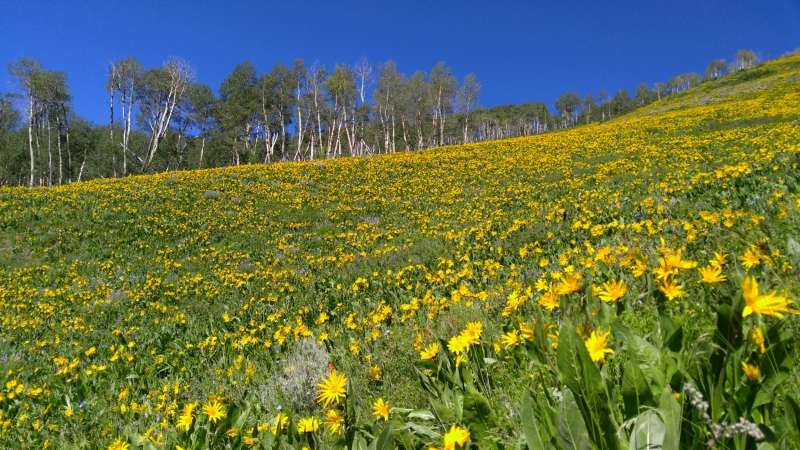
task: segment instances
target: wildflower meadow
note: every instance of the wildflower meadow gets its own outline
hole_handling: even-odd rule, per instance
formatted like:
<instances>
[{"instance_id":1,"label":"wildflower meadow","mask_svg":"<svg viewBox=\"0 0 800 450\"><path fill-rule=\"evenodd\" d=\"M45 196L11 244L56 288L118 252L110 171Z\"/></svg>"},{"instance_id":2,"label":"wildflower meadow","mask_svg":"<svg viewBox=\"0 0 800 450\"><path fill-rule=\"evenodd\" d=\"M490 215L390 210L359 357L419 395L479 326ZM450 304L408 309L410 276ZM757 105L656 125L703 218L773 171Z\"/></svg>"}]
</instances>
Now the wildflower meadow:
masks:
<instances>
[{"instance_id":1,"label":"wildflower meadow","mask_svg":"<svg viewBox=\"0 0 800 450\"><path fill-rule=\"evenodd\" d=\"M800 372L796 360L800 282L800 57L794 55L717 78L609 121L535 136L371 157L212 169L92 181L50 188L0 188L0 448L165 449L455 449L459 448L558 449L787 449L800 447Z\"/></svg>"}]
</instances>

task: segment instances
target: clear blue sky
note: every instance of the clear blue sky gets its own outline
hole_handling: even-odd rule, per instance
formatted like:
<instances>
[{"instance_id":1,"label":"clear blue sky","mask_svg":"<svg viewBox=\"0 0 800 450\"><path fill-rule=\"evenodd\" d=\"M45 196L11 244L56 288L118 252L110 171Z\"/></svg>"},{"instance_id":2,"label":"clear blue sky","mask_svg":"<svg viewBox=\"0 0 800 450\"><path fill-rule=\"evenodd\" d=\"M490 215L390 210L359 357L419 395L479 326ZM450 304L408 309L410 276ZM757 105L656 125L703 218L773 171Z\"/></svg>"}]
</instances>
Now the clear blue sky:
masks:
<instances>
[{"instance_id":1,"label":"clear blue sky","mask_svg":"<svg viewBox=\"0 0 800 450\"><path fill-rule=\"evenodd\" d=\"M565 1L437 1L233 1L87 1L3 0L0 4L0 60L3 64L23 56L39 56L46 68L67 72L75 112L101 124L108 120L104 65L110 60L133 55L148 67L158 66L169 56L180 56L195 66L198 81L209 84L215 91L237 63L250 58L261 74L278 62L303 58L308 64L317 61L331 69L336 62L354 63L363 56L375 63L393 59L401 72L428 71L439 61L445 61L459 79L472 71L483 85L481 105L485 106L544 99L550 108L558 95L569 90L596 95L601 88L613 93L623 86L633 94L637 83L665 81L672 76L692 71L702 73L711 59L724 58L730 61L739 48L750 48L763 58L773 58L800 45L800 0L775 0ZM10 90L7 71L1 70L0 91Z\"/></svg>"}]
</instances>

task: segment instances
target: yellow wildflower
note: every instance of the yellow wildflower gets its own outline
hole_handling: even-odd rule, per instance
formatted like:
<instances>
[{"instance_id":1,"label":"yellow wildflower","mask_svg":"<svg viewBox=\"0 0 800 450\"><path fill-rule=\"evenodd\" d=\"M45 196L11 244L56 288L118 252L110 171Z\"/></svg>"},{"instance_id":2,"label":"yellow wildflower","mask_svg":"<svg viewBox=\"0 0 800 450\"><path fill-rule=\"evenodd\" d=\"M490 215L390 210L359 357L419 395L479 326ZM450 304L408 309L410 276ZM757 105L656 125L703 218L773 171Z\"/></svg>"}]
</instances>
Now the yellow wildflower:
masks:
<instances>
[{"instance_id":1,"label":"yellow wildflower","mask_svg":"<svg viewBox=\"0 0 800 450\"><path fill-rule=\"evenodd\" d=\"M607 348L609 341L608 337L611 331L601 334L600 330L594 330L589 338L585 340L585 345L590 355L591 359L595 362L599 361L605 364L605 355L615 353L612 349Z\"/></svg>"},{"instance_id":2,"label":"yellow wildflower","mask_svg":"<svg viewBox=\"0 0 800 450\"><path fill-rule=\"evenodd\" d=\"M319 420L315 417L308 418L300 418L298 425L298 431L302 433L309 433L316 432L319 427Z\"/></svg>"},{"instance_id":3,"label":"yellow wildflower","mask_svg":"<svg viewBox=\"0 0 800 450\"><path fill-rule=\"evenodd\" d=\"M627 292L627 288L623 280L615 281L612 280L603 284L603 290L601 290L598 296L602 301L606 302L610 302L615 301L622 297Z\"/></svg>"},{"instance_id":4,"label":"yellow wildflower","mask_svg":"<svg viewBox=\"0 0 800 450\"><path fill-rule=\"evenodd\" d=\"M421 360L429 360L434 358L438 354L439 348L439 343L434 342L420 352Z\"/></svg>"},{"instance_id":5,"label":"yellow wildflower","mask_svg":"<svg viewBox=\"0 0 800 450\"><path fill-rule=\"evenodd\" d=\"M581 289L582 285L579 281L579 278L574 274L568 274L560 283L557 288L558 294L564 295L576 292Z\"/></svg>"},{"instance_id":6,"label":"yellow wildflower","mask_svg":"<svg viewBox=\"0 0 800 450\"><path fill-rule=\"evenodd\" d=\"M466 443L470 436L470 432L465 429L452 425L449 431L445 434L444 439L444 450L454 450L456 447L456 445L462 446Z\"/></svg>"},{"instance_id":7,"label":"yellow wildflower","mask_svg":"<svg viewBox=\"0 0 800 450\"><path fill-rule=\"evenodd\" d=\"M344 374L339 373L333 368L328 379L322 377L322 382L318 384L318 393L317 402L320 403L324 402L324 407L326 407L332 402L338 402L339 399L346 397L346 384L347 380Z\"/></svg>"},{"instance_id":8,"label":"yellow wildflower","mask_svg":"<svg viewBox=\"0 0 800 450\"><path fill-rule=\"evenodd\" d=\"M502 335L502 340L505 345L505 349L509 349L509 348L514 346L518 343L519 339L519 330L515 330L513 331Z\"/></svg>"},{"instance_id":9,"label":"yellow wildflower","mask_svg":"<svg viewBox=\"0 0 800 450\"><path fill-rule=\"evenodd\" d=\"M340 416L336 410L329 410L326 415L324 423L331 434L337 433L341 433L341 427L345 420Z\"/></svg>"},{"instance_id":10,"label":"yellow wildflower","mask_svg":"<svg viewBox=\"0 0 800 450\"><path fill-rule=\"evenodd\" d=\"M375 419L383 418L383 420L387 421L390 413L390 408L388 402L386 402L380 397L372 406L372 410L373 410L372 414L377 418Z\"/></svg>"},{"instance_id":11,"label":"yellow wildflower","mask_svg":"<svg viewBox=\"0 0 800 450\"><path fill-rule=\"evenodd\" d=\"M382 375L382 371L378 365L373 365L369 370L369 376L375 380L380 380Z\"/></svg>"},{"instance_id":12,"label":"yellow wildflower","mask_svg":"<svg viewBox=\"0 0 800 450\"><path fill-rule=\"evenodd\" d=\"M794 303L783 295L777 295L775 290L768 291L764 294L759 294L758 289L758 285L754 277L750 276L742 280L741 285L746 305L743 310L742 315L744 317L754 313L772 316L780 318L784 317L782 313L787 313L798 314L799 312L788 307L789 303Z\"/></svg>"},{"instance_id":13,"label":"yellow wildflower","mask_svg":"<svg viewBox=\"0 0 800 450\"><path fill-rule=\"evenodd\" d=\"M752 365L747 363L743 361L742 366L746 376L750 381L754 381L758 378L759 370L758 366Z\"/></svg>"},{"instance_id":14,"label":"yellow wildflower","mask_svg":"<svg viewBox=\"0 0 800 450\"><path fill-rule=\"evenodd\" d=\"M761 257L760 252L752 246L746 250L743 255L739 258L744 268L749 270L751 268L759 264Z\"/></svg>"},{"instance_id":15,"label":"yellow wildflower","mask_svg":"<svg viewBox=\"0 0 800 450\"><path fill-rule=\"evenodd\" d=\"M698 282L706 283L710 284L720 282L727 280L726 276L721 275L721 267L709 265L709 266L697 269L703 278Z\"/></svg>"},{"instance_id":16,"label":"yellow wildflower","mask_svg":"<svg viewBox=\"0 0 800 450\"><path fill-rule=\"evenodd\" d=\"M188 433L188 431L192 424L194 416L194 409L198 406L197 402L185 405L183 410L175 427Z\"/></svg>"},{"instance_id":17,"label":"yellow wildflower","mask_svg":"<svg viewBox=\"0 0 800 450\"><path fill-rule=\"evenodd\" d=\"M125 442L122 441L122 437L118 436L113 443L109 445L108 450L128 450L129 448L129 444Z\"/></svg>"},{"instance_id":18,"label":"yellow wildflower","mask_svg":"<svg viewBox=\"0 0 800 450\"><path fill-rule=\"evenodd\" d=\"M684 295L683 287L674 279L668 279L657 283L659 289L666 295L669 300L673 300L680 297Z\"/></svg>"},{"instance_id":19,"label":"yellow wildflower","mask_svg":"<svg viewBox=\"0 0 800 450\"><path fill-rule=\"evenodd\" d=\"M721 267L725 264L725 260L728 255L729 254L724 254L721 252L714 252L714 258L712 258L709 262L710 265L714 267Z\"/></svg>"},{"instance_id":20,"label":"yellow wildflower","mask_svg":"<svg viewBox=\"0 0 800 450\"><path fill-rule=\"evenodd\" d=\"M211 422L215 423L226 416L226 412L223 408L223 404L220 403L215 399L211 400L204 405L202 410L204 414L206 414Z\"/></svg>"},{"instance_id":21,"label":"yellow wildflower","mask_svg":"<svg viewBox=\"0 0 800 450\"><path fill-rule=\"evenodd\" d=\"M475 343L481 338L482 332L482 322L468 322L466 329L462 332L471 339L471 343Z\"/></svg>"},{"instance_id":22,"label":"yellow wildflower","mask_svg":"<svg viewBox=\"0 0 800 450\"><path fill-rule=\"evenodd\" d=\"M551 311L555 309L560 307L559 300L559 295L556 289L551 282L550 287L546 293L542 295L538 302L541 306Z\"/></svg>"},{"instance_id":23,"label":"yellow wildflower","mask_svg":"<svg viewBox=\"0 0 800 450\"><path fill-rule=\"evenodd\" d=\"M469 341L467 337L463 335L459 335L452 337L448 343L448 348L451 352L455 354L459 354L465 351L469 348Z\"/></svg>"},{"instance_id":24,"label":"yellow wildflower","mask_svg":"<svg viewBox=\"0 0 800 450\"><path fill-rule=\"evenodd\" d=\"M270 429L273 435L277 435L279 430L283 431L288 423L288 416L280 412L276 417L273 424Z\"/></svg>"}]
</instances>

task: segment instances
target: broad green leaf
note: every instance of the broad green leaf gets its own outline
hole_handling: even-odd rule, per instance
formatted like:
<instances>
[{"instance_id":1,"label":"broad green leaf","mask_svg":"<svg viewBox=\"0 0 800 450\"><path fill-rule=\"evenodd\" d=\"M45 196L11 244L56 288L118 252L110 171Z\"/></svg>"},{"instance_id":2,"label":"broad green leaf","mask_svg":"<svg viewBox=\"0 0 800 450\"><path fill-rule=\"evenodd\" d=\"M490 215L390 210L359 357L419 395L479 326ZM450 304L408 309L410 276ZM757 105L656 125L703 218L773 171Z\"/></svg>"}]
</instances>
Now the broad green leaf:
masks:
<instances>
[{"instance_id":1,"label":"broad green leaf","mask_svg":"<svg viewBox=\"0 0 800 450\"><path fill-rule=\"evenodd\" d=\"M527 445L529 450L544 450L547 438L544 436L546 432L536 416L533 405L533 399L528 391L523 395L521 415L522 425L522 429L526 439Z\"/></svg>"},{"instance_id":2,"label":"broad green leaf","mask_svg":"<svg viewBox=\"0 0 800 450\"><path fill-rule=\"evenodd\" d=\"M251 407L248 406L237 415L239 416L234 419L235 421L234 426L238 429L242 429L245 423L251 412Z\"/></svg>"},{"instance_id":3,"label":"broad green leaf","mask_svg":"<svg viewBox=\"0 0 800 450\"><path fill-rule=\"evenodd\" d=\"M626 418L631 418L638 415L640 407L644 405L655 406L650 388L638 364L633 358L629 358L626 364L622 380L622 393Z\"/></svg>"},{"instance_id":4,"label":"broad green leaf","mask_svg":"<svg viewBox=\"0 0 800 450\"><path fill-rule=\"evenodd\" d=\"M684 330L681 324L668 338L667 343L667 347L672 351L677 353L681 351L683 347L684 334Z\"/></svg>"},{"instance_id":5,"label":"broad green leaf","mask_svg":"<svg viewBox=\"0 0 800 450\"><path fill-rule=\"evenodd\" d=\"M628 357L638 363L639 368L647 381L651 391L651 398L654 399L659 396L667 380L661 351L647 341L620 324L615 323L611 325L614 331L613 335L624 340L626 344Z\"/></svg>"},{"instance_id":6,"label":"broad green leaf","mask_svg":"<svg viewBox=\"0 0 800 450\"><path fill-rule=\"evenodd\" d=\"M492 413L489 402L481 393L471 386L467 386L464 397L463 418L463 422L472 434L477 441L493 426Z\"/></svg>"},{"instance_id":7,"label":"broad green leaf","mask_svg":"<svg viewBox=\"0 0 800 450\"><path fill-rule=\"evenodd\" d=\"M416 410L409 412L407 417L410 419L414 419L431 420L435 419L434 414L428 410L423 410L419 409L421 410Z\"/></svg>"},{"instance_id":8,"label":"broad green leaf","mask_svg":"<svg viewBox=\"0 0 800 450\"><path fill-rule=\"evenodd\" d=\"M395 450L394 432L392 422L388 422L385 428L380 434L376 440L375 450Z\"/></svg>"},{"instance_id":9,"label":"broad green leaf","mask_svg":"<svg viewBox=\"0 0 800 450\"><path fill-rule=\"evenodd\" d=\"M662 448L665 450L678 450L680 444L682 411L681 406L675 398L671 389L667 386L662 392L659 402L659 412L662 417L665 431Z\"/></svg>"},{"instance_id":10,"label":"broad green leaf","mask_svg":"<svg viewBox=\"0 0 800 450\"><path fill-rule=\"evenodd\" d=\"M629 442L629 450L649 450L662 449L665 436L665 427L664 423L657 413L651 410L648 410L639 415L632 429Z\"/></svg>"},{"instance_id":11,"label":"broad green leaf","mask_svg":"<svg viewBox=\"0 0 800 450\"><path fill-rule=\"evenodd\" d=\"M566 450L592 450L589 435L582 415L571 391L567 388L564 393L564 397L558 410L556 423L557 427L559 447Z\"/></svg>"},{"instance_id":12,"label":"broad green leaf","mask_svg":"<svg viewBox=\"0 0 800 450\"><path fill-rule=\"evenodd\" d=\"M617 449L621 445L617 436L618 425L611 412L611 406L605 382L596 363L592 361L583 341L577 334L575 328L568 320L564 320L560 329L559 342L557 353L557 365L561 381L568 386L574 395L575 401L582 414L593 443L600 449Z\"/></svg>"},{"instance_id":13,"label":"broad green leaf","mask_svg":"<svg viewBox=\"0 0 800 450\"><path fill-rule=\"evenodd\" d=\"M785 406L785 415L787 422L788 427L795 429L793 434L800 439L800 403L796 400L790 395L786 395L784 398Z\"/></svg>"},{"instance_id":14,"label":"broad green leaf","mask_svg":"<svg viewBox=\"0 0 800 450\"><path fill-rule=\"evenodd\" d=\"M765 389L761 388L763 389L759 389L754 397L752 405L748 405L750 409L756 408L763 405L773 403L774 399L770 393Z\"/></svg>"},{"instance_id":15,"label":"broad green leaf","mask_svg":"<svg viewBox=\"0 0 800 450\"><path fill-rule=\"evenodd\" d=\"M668 316L664 314L660 314L658 318L659 329L659 333L663 341L663 345L666 346L669 340L669 338L678 328L674 321Z\"/></svg>"},{"instance_id":16,"label":"broad green leaf","mask_svg":"<svg viewBox=\"0 0 800 450\"><path fill-rule=\"evenodd\" d=\"M366 440L364 436L359 433L356 433L355 442L355 449L358 450L366 450L368 449L368 445Z\"/></svg>"},{"instance_id":17,"label":"broad green leaf","mask_svg":"<svg viewBox=\"0 0 800 450\"><path fill-rule=\"evenodd\" d=\"M454 408L458 421L461 422L463 421L463 417L465 400L465 395L463 391L459 388L452 391L452 396Z\"/></svg>"},{"instance_id":18,"label":"broad green leaf","mask_svg":"<svg viewBox=\"0 0 800 450\"><path fill-rule=\"evenodd\" d=\"M415 448L412 435L409 429L406 425L404 420L399 416L395 416L394 419L394 425L393 423L395 440L398 447L408 450Z\"/></svg>"},{"instance_id":19,"label":"broad green leaf","mask_svg":"<svg viewBox=\"0 0 800 450\"><path fill-rule=\"evenodd\" d=\"M441 422L446 423L451 423L456 421L456 415L454 411L450 408L440 401L436 399L430 399L431 406L432 406L436 415Z\"/></svg>"},{"instance_id":20,"label":"broad green leaf","mask_svg":"<svg viewBox=\"0 0 800 450\"><path fill-rule=\"evenodd\" d=\"M793 238L789 236L787 243L787 252L792 256L793 256L796 261L800 261L800 244Z\"/></svg>"},{"instance_id":21,"label":"broad green leaf","mask_svg":"<svg viewBox=\"0 0 800 450\"><path fill-rule=\"evenodd\" d=\"M441 434L435 431L428 427L418 424L414 422L407 422L405 426L410 429L416 434L424 436L432 440L438 440L442 438Z\"/></svg>"},{"instance_id":22,"label":"broad green leaf","mask_svg":"<svg viewBox=\"0 0 800 450\"><path fill-rule=\"evenodd\" d=\"M345 411L347 415L353 421L357 416L357 412L355 402L355 397L354 393L352 389L351 380L347 379L346 386Z\"/></svg>"},{"instance_id":23,"label":"broad green leaf","mask_svg":"<svg viewBox=\"0 0 800 450\"><path fill-rule=\"evenodd\" d=\"M275 440L275 436L268 430L259 434L259 438L261 447L265 449L268 449L272 447Z\"/></svg>"}]
</instances>

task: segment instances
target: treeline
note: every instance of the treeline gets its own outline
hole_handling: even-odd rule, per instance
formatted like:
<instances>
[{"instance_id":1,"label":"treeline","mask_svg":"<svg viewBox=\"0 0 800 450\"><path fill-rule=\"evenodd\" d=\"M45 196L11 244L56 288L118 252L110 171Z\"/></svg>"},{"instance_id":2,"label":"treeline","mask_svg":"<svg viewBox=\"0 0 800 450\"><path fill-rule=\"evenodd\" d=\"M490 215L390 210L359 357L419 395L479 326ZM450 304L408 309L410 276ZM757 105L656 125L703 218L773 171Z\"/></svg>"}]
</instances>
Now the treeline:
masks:
<instances>
[{"instance_id":1,"label":"treeline","mask_svg":"<svg viewBox=\"0 0 800 450\"><path fill-rule=\"evenodd\" d=\"M37 58L22 58L8 64L9 73L16 82L16 90L0 95L0 183L8 185L51 186L94 178L233 165L361 156L528 135L576 125L606 120L730 71L749 67L757 61L754 52L741 50L730 65L723 60L711 61L704 76L690 72L651 87L642 82L632 98L624 88L612 96L602 89L597 97L570 92L557 97L552 113L543 101L483 108L479 106L481 85L472 73L459 82L445 63L437 63L430 72L418 71L406 77L392 60L373 67L365 58L353 65L338 64L330 71L318 64L308 65L298 59L291 66L280 62L262 74L248 60L236 66L217 90L196 81L193 67L174 57L160 67L146 68L132 56L110 63L107 68L109 122L98 126L73 112L65 73L44 68Z\"/></svg>"},{"instance_id":2,"label":"treeline","mask_svg":"<svg viewBox=\"0 0 800 450\"><path fill-rule=\"evenodd\" d=\"M582 101L579 94L571 91L559 96L555 103L555 126L560 128L600 121L626 113L634 109L648 104L667 96L675 94L705 81L717 78L727 73L749 68L758 62L756 54L750 50L742 49L737 52L733 62L728 63L723 59L710 61L703 76L698 73L689 73L676 76L665 82L655 82L651 88L645 83L639 84L633 97L623 87L612 98L607 91L601 90L596 98L591 94L587 94ZM790 56L790 52L782 56Z\"/></svg>"},{"instance_id":3,"label":"treeline","mask_svg":"<svg viewBox=\"0 0 800 450\"><path fill-rule=\"evenodd\" d=\"M169 59L162 67L147 68L131 57L109 63L105 88L108 93L109 123L94 125L72 111L66 73L46 69L37 58L22 58L8 64L8 71L16 82L16 91L2 95L0 109L0 184L50 186L99 177L118 177L132 174L233 165L368 155L418 149L476 140L476 116L481 86L472 73L459 82L444 63L437 64L429 73L418 71L409 76L399 72L392 60L374 67L365 59L352 66L338 64L330 71L320 65L307 65L300 59L291 64L277 63L269 72L259 73L249 60L237 65L215 92L208 85L196 82L193 68L178 58Z\"/></svg>"}]
</instances>

